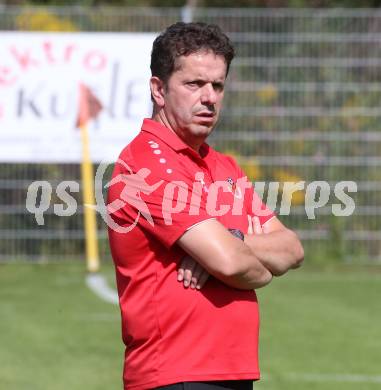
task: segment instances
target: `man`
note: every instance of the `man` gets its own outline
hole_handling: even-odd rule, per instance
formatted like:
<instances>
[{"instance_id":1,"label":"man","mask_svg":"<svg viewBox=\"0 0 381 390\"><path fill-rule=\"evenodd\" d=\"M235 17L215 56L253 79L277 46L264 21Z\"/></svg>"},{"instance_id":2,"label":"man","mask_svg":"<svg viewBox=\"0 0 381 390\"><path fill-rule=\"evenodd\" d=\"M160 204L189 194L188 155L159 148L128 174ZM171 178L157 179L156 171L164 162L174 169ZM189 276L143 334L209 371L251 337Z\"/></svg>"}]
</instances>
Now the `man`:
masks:
<instances>
[{"instance_id":1,"label":"man","mask_svg":"<svg viewBox=\"0 0 381 390\"><path fill-rule=\"evenodd\" d=\"M126 346L124 372L124 389L251 389L253 380L259 380L258 355L258 334L259 320L257 300L254 289L267 285L274 275L278 276L299 265L303 258L303 249L295 233L287 229L260 201L234 160L215 151L204 142L216 124L221 109L226 78L235 52L229 40L217 26L198 23L175 23L156 39L152 49L150 89L154 105L152 118L143 120L142 131L122 152L115 166L113 184L109 191L109 211L115 228L109 229L110 246L115 264L122 319L123 340ZM144 172L138 180L123 180L138 174ZM125 181L130 187L137 183L134 189L124 192ZM126 193L136 194L130 202ZM135 200L138 192L141 207ZM125 195L121 204L121 193Z\"/></svg>"}]
</instances>

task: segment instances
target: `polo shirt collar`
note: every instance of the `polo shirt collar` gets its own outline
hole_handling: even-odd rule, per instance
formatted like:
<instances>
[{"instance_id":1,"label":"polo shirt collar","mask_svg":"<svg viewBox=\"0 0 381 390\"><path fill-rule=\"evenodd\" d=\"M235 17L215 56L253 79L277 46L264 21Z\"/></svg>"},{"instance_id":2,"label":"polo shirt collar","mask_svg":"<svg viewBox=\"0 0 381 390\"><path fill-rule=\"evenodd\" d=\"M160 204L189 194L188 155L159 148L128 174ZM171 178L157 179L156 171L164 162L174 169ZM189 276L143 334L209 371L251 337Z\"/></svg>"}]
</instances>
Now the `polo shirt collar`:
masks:
<instances>
[{"instance_id":1,"label":"polo shirt collar","mask_svg":"<svg viewBox=\"0 0 381 390\"><path fill-rule=\"evenodd\" d=\"M165 126L158 122L148 118L144 118L142 126L142 130L150 133L154 135L169 146L175 151L188 150L192 154L199 158L201 157L203 160L209 153L209 146L207 143L203 143L200 148L200 155L185 143L172 131Z\"/></svg>"},{"instance_id":2,"label":"polo shirt collar","mask_svg":"<svg viewBox=\"0 0 381 390\"><path fill-rule=\"evenodd\" d=\"M187 145L172 131L160 123L151 119L147 118L143 120L142 131L148 132L154 135L169 146L176 151L180 151L186 149L192 149Z\"/></svg>"},{"instance_id":3,"label":"polo shirt collar","mask_svg":"<svg viewBox=\"0 0 381 390\"><path fill-rule=\"evenodd\" d=\"M215 153L212 153L212 150L207 143L203 143L200 148L200 154L199 154L185 143L172 131L165 126L160 123L149 118L144 118L141 130L152 134L168 145L171 148L177 152L181 151L185 151L198 161L209 166L214 171L216 167L216 158Z\"/></svg>"}]
</instances>

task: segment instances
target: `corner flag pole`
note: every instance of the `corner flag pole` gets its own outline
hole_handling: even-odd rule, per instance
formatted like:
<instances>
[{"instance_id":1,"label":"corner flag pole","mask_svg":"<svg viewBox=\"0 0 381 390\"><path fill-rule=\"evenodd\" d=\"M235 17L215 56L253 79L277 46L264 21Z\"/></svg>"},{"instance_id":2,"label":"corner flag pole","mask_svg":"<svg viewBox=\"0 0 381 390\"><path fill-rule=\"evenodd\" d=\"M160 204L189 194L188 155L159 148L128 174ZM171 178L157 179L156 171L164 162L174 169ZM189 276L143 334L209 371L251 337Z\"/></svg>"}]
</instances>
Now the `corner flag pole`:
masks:
<instances>
[{"instance_id":1,"label":"corner flag pole","mask_svg":"<svg viewBox=\"0 0 381 390\"><path fill-rule=\"evenodd\" d=\"M92 273L98 272L100 267L98 246L96 215L94 192L94 177L93 166L90 155L88 124L89 120L97 117L102 108L102 106L98 99L93 95L89 88L80 83L79 113L76 126L80 128L82 145L82 154L81 171L83 190L83 206L86 250L86 258L87 270Z\"/></svg>"},{"instance_id":2,"label":"corner flag pole","mask_svg":"<svg viewBox=\"0 0 381 390\"><path fill-rule=\"evenodd\" d=\"M98 243L97 232L96 213L95 208L90 206L95 206L94 193L94 186L93 182L94 178L93 165L90 158L89 145L89 139L87 125L80 126L82 145L82 158L81 167L83 191L83 205L86 248L86 256L87 270L90 272L99 272L99 262Z\"/></svg>"}]
</instances>

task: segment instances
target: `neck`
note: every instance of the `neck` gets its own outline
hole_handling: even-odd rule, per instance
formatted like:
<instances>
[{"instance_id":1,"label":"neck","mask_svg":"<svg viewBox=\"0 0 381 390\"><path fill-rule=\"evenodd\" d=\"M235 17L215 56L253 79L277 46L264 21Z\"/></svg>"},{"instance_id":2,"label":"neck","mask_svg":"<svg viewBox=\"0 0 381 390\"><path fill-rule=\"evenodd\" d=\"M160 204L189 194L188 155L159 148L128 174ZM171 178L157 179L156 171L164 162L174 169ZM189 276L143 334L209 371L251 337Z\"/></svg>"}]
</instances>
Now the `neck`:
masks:
<instances>
[{"instance_id":1,"label":"neck","mask_svg":"<svg viewBox=\"0 0 381 390\"><path fill-rule=\"evenodd\" d=\"M182 129L176 129L172 127L170 123L167 119L166 117L161 111L157 112L154 111L152 115L151 119L161 124L166 127L174 133L187 145L194 150L199 154L201 145L204 143L204 139L199 140L201 139L195 138L197 139L186 137L186 135L180 130Z\"/></svg>"}]
</instances>

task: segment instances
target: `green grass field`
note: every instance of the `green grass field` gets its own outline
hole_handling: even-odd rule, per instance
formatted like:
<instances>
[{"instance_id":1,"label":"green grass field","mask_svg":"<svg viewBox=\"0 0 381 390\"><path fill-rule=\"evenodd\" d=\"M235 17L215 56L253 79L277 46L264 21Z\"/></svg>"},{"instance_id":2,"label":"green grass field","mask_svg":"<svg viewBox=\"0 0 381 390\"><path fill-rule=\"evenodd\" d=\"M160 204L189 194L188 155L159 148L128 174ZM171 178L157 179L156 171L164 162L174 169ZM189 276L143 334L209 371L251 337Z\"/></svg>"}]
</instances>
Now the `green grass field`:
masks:
<instances>
[{"instance_id":1,"label":"green grass field","mask_svg":"<svg viewBox=\"0 0 381 390\"><path fill-rule=\"evenodd\" d=\"M272 390L322 389L327 390L376 389L381 387L381 312L380 307L381 273L379 269L343 267L328 271L305 269L292 272L287 276L276 280L269 286L258 292L261 304L261 343L260 350L263 379L255 385L255 389ZM0 389L15 390L110 390L122 388L121 381L123 349L120 337L120 321L118 307L103 302L88 289L84 282L85 273L83 263L70 263L37 265L14 264L0 265ZM113 269L109 264L102 267L102 271L112 284L113 280Z\"/></svg>"}]
</instances>

